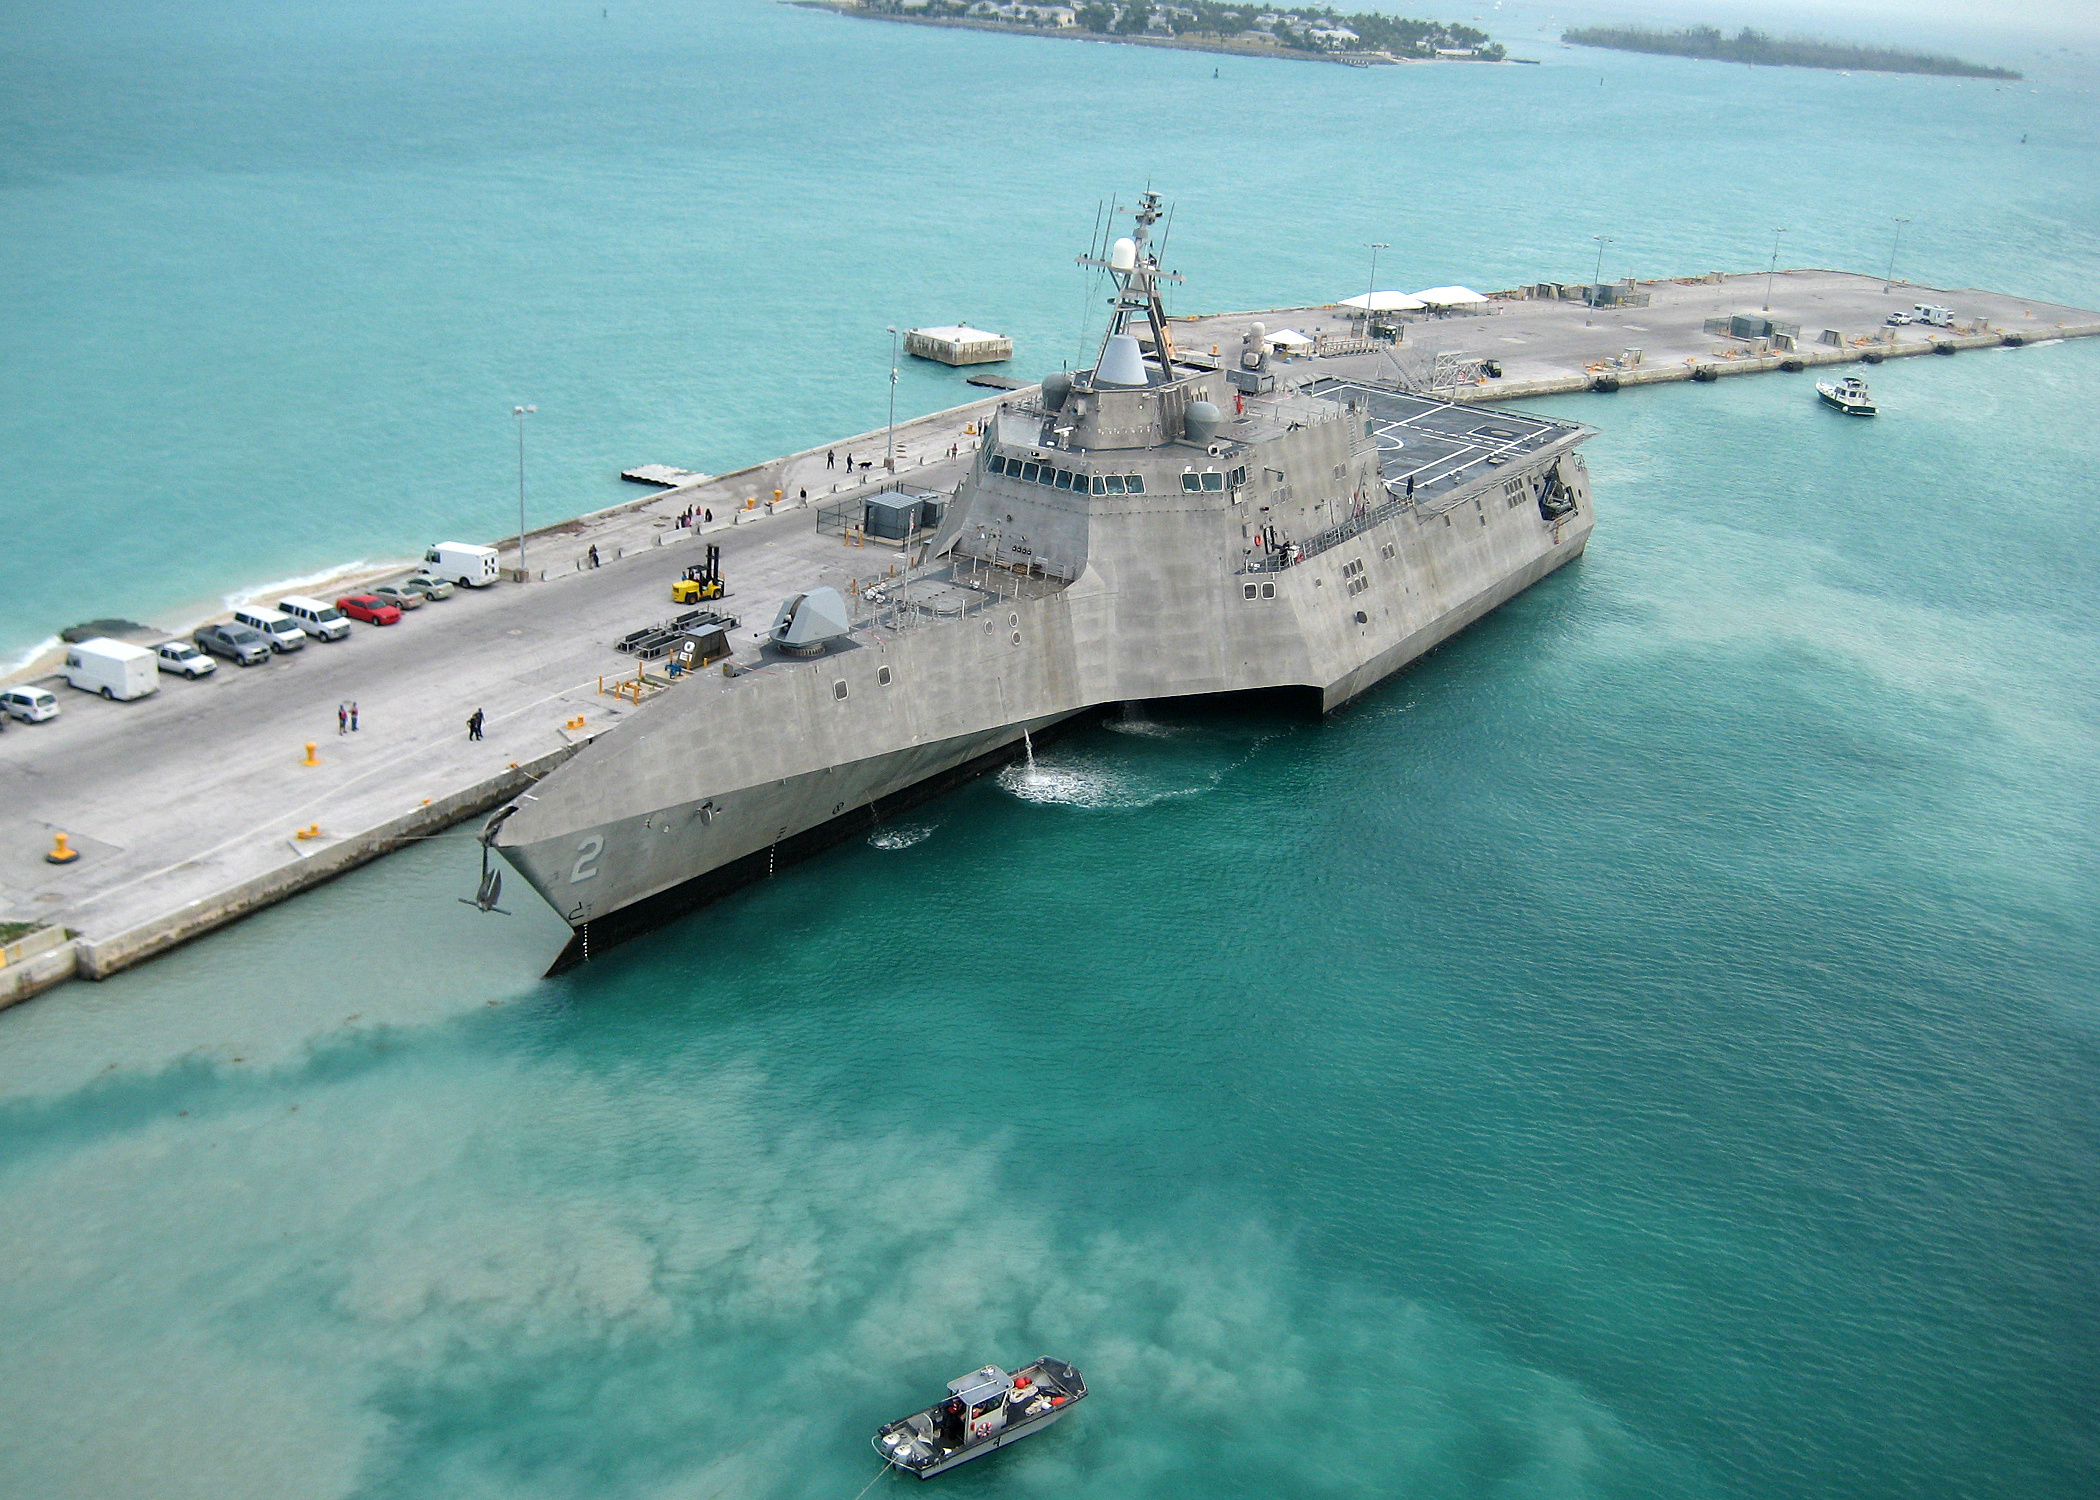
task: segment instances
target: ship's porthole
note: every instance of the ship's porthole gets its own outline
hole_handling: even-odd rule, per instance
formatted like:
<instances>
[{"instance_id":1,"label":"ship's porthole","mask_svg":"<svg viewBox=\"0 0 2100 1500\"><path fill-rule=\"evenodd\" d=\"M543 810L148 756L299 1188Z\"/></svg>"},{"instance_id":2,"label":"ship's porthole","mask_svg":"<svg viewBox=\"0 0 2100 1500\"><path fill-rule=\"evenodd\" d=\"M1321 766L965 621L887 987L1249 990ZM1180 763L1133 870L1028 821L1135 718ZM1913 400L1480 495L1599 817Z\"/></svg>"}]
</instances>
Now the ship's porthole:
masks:
<instances>
[{"instance_id":1,"label":"ship's porthole","mask_svg":"<svg viewBox=\"0 0 2100 1500\"><path fill-rule=\"evenodd\" d=\"M1018 646L1022 643L1022 634L1017 630L1012 633L1011 639L1013 645Z\"/></svg>"},{"instance_id":2,"label":"ship's porthole","mask_svg":"<svg viewBox=\"0 0 2100 1500\"><path fill-rule=\"evenodd\" d=\"M1009 623L1010 627L1019 627L1018 614L1014 613L1009 615Z\"/></svg>"},{"instance_id":3,"label":"ship's porthole","mask_svg":"<svg viewBox=\"0 0 2100 1500\"><path fill-rule=\"evenodd\" d=\"M1257 585L1251 582L1244 585L1244 597L1249 600L1257 599L1258 594Z\"/></svg>"},{"instance_id":4,"label":"ship's porthole","mask_svg":"<svg viewBox=\"0 0 2100 1500\"><path fill-rule=\"evenodd\" d=\"M879 668L877 674L877 680L880 685L889 685L892 681L892 669L886 665Z\"/></svg>"},{"instance_id":5,"label":"ship's porthole","mask_svg":"<svg viewBox=\"0 0 2100 1500\"><path fill-rule=\"evenodd\" d=\"M1275 585L1271 582L1264 582L1261 586L1261 598L1266 600L1275 599Z\"/></svg>"},{"instance_id":6,"label":"ship's porthole","mask_svg":"<svg viewBox=\"0 0 2100 1500\"><path fill-rule=\"evenodd\" d=\"M1354 619L1360 625L1367 624L1367 616L1366 612L1360 610L1355 612Z\"/></svg>"},{"instance_id":7,"label":"ship's porthole","mask_svg":"<svg viewBox=\"0 0 2100 1500\"><path fill-rule=\"evenodd\" d=\"M848 697L849 691L847 681L839 680L834 683L834 699L843 701Z\"/></svg>"}]
</instances>

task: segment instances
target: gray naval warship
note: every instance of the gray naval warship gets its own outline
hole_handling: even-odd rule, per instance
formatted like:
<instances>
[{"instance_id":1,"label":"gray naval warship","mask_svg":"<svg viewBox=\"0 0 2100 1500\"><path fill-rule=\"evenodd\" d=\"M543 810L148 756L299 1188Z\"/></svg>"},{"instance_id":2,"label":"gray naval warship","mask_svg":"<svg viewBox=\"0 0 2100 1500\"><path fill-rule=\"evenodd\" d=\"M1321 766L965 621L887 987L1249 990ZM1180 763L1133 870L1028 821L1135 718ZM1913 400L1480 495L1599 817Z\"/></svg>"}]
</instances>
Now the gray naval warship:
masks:
<instances>
[{"instance_id":1,"label":"gray naval warship","mask_svg":"<svg viewBox=\"0 0 2100 1500\"><path fill-rule=\"evenodd\" d=\"M909 547L902 575L850 598L824 587L785 599L758 649L661 692L489 819L482 835L573 927L555 973L1019 755L1051 728L1120 702L1299 688L1330 712L1582 553L1594 521L1580 425L1441 401L1397 382L1299 374L1268 348L1258 323L1224 359L1176 350L1153 242L1161 203L1149 192L1106 256L1081 257L1115 288L1093 368L1053 374L997 409L931 536Z\"/></svg>"}]
</instances>

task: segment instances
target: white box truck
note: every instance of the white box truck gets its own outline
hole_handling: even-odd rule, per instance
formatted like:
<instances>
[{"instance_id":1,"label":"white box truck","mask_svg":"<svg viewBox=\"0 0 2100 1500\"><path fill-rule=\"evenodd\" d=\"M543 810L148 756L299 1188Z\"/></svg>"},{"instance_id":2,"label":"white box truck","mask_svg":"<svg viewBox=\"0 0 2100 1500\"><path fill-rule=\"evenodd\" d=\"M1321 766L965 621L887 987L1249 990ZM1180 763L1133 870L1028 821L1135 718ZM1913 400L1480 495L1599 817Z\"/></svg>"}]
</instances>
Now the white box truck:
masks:
<instances>
[{"instance_id":1,"label":"white box truck","mask_svg":"<svg viewBox=\"0 0 2100 1500\"><path fill-rule=\"evenodd\" d=\"M426 572L466 587L480 588L493 584L499 580L498 554L494 548L448 541L434 544L427 551L424 558Z\"/></svg>"},{"instance_id":2,"label":"white box truck","mask_svg":"<svg viewBox=\"0 0 2100 1500\"><path fill-rule=\"evenodd\" d=\"M143 697L159 690L158 669L153 653L141 647L106 638L95 638L68 647L63 670L66 680L76 689L98 693L111 700L129 700Z\"/></svg>"}]
</instances>

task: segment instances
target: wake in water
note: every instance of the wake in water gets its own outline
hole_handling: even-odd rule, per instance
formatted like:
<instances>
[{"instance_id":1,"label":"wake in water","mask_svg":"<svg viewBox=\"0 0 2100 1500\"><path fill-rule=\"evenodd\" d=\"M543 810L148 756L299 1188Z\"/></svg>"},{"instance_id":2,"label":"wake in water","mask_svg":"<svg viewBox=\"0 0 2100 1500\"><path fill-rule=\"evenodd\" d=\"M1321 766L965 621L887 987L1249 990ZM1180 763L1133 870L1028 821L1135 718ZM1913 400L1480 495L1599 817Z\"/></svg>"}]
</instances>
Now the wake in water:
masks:
<instances>
[{"instance_id":1,"label":"wake in water","mask_svg":"<svg viewBox=\"0 0 2100 1500\"><path fill-rule=\"evenodd\" d=\"M909 848L923 841L934 831L935 825L927 824L897 825L879 829L870 836L868 841L871 846L880 850L893 851Z\"/></svg>"}]
</instances>

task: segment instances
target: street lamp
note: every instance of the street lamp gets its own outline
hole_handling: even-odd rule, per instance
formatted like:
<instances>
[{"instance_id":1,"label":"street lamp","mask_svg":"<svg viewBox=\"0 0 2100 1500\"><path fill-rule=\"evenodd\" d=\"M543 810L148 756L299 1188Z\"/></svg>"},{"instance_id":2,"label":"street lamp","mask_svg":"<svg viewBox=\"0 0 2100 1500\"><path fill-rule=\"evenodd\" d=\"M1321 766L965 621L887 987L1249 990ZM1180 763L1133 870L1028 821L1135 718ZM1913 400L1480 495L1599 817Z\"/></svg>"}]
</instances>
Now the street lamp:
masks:
<instances>
[{"instance_id":1,"label":"street lamp","mask_svg":"<svg viewBox=\"0 0 2100 1500\"><path fill-rule=\"evenodd\" d=\"M1762 311L1770 312L1773 282L1776 275L1776 264L1779 251L1780 239L1787 230L1783 227L1774 229L1775 236L1770 268L1768 270L1768 280L1766 297Z\"/></svg>"},{"instance_id":2,"label":"street lamp","mask_svg":"<svg viewBox=\"0 0 2100 1500\"><path fill-rule=\"evenodd\" d=\"M1593 273L1593 285L1601 285L1601 266L1604 247L1614 242L1611 238L1600 235L1591 236L1598 244L1598 249L1595 269Z\"/></svg>"},{"instance_id":3,"label":"street lamp","mask_svg":"<svg viewBox=\"0 0 2100 1500\"><path fill-rule=\"evenodd\" d=\"M536 405L514 405L513 413L518 425L519 519L519 529L518 540L520 581L524 581L526 568L525 533L526 528L525 513L526 506L525 475L525 418L529 415L536 413Z\"/></svg>"},{"instance_id":4,"label":"street lamp","mask_svg":"<svg viewBox=\"0 0 2100 1500\"><path fill-rule=\"evenodd\" d=\"M898 329L893 325L887 325L887 331L892 335L892 360L889 372L889 409L888 442L885 463L886 469L892 474L896 472L895 423L895 412L897 388L899 378L898 361Z\"/></svg>"},{"instance_id":5,"label":"street lamp","mask_svg":"<svg viewBox=\"0 0 2100 1500\"><path fill-rule=\"evenodd\" d=\"M1391 246L1386 242L1371 242L1368 246L1371 252L1371 272L1365 307L1365 328L1368 333L1374 310L1373 303L1375 299L1376 277L1376 264L1378 252Z\"/></svg>"},{"instance_id":6,"label":"street lamp","mask_svg":"<svg viewBox=\"0 0 2100 1500\"><path fill-rule=\"evenodd\" d=\"M1898 217L1895 221L1896 229L1885 277L1884 293L1890 292L1893 284L1893 270L1903 230L1910 220Z\"/></svg>"}]
</instances>

